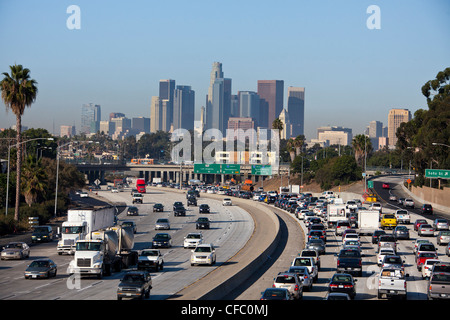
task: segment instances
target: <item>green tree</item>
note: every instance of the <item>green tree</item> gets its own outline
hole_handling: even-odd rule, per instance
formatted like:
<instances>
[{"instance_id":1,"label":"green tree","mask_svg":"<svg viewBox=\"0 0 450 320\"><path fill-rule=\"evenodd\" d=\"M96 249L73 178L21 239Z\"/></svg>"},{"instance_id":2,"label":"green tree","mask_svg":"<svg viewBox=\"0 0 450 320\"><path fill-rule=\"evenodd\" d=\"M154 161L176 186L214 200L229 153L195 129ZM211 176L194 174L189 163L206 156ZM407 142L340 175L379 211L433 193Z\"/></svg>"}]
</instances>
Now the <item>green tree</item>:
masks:
<instances>
[{"instance_id":1,"label":"green tree","mask_svg":"<svg viewBox=\"0 0 450 320\"><path fill-rule=\"evenodd\" d=\"M23 164L22 183L22 190L25 200L30 208L32 204L36 203L38 198L43 196L44 192L48 189L48 185L47 176L45 171L41 164L41 160L36 161L36 159L33 155L29 155L25 160L25 163Z\"/></svg>"},{"instance_id":2,"label":"green tree","mask_svg":"<svg viewBox=\"0 0 450 320\"><path fill-rule=\"evenodd\" d=\"M367 155L371 153L373 148L370 139L365 135L361 134L355 136L352 141L352 148L353 146L355 160L358 165L363 166L363 162L365 154L367 154Z\"/></svg>"},{"instance_id":3,"label":"green tree","mask_svg":"<svg viewBox=\"0 0 450 320\"><path fill-rule=\"evenodd\" d=\"M281 133L284 127L283 122L278 118L276 118L272 123L272 128L276 130L279 130L279 135L281 141Z\"/></svg>"},{"instance_id":4,"label":"green tree","mask_svg":"<svg viewBox=\"0 0 450 320\"><path fill-rule=\"evenodd\" d=\"M17 222L19 219L20 187L21 176L22 156L21 134L22 128L22 116L24 113L26 107L30 107L35 100L38 92L37 83L34 79L30 79L30 70L20 65L14 65L10 67L11 75L6 72L3 73L4 77L0 83L1 96L7 110L11 110L16 115L16 130L17 134L16 139L17 144L16 191L15 211L14 218Z\"/></svg>"}]
</instances>

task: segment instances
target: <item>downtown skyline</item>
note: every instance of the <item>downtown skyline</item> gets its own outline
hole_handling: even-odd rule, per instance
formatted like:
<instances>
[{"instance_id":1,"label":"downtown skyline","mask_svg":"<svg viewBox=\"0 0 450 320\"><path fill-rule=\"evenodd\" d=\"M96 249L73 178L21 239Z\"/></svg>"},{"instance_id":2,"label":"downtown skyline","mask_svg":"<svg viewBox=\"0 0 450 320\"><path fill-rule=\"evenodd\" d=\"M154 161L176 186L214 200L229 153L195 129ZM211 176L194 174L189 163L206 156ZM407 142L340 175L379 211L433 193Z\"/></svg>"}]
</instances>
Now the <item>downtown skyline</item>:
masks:
<instances>
[{"instance_id":1,"label":"downtown skyline","mask_svg":"<svg viewBox=\"0 0 450 320\"><path fill-rule=\"evenodd\" d=\"M36 102L24 113L23 126L42 127L58 135L60 125L74 125L80 129L81 105L91 103L101 105L103 115L120 111L130 117L150 117L151 96L158 96L160 79L175 79L177 84L191 86L195 94L196 120L200 118L200 108L204 106L210 80L211 64L215 61L223 62L226 78L232 79L232 94L242 91L257 91L257 80L284 80L283 108L287 107L288 87L305 87L307 91L305 103L305 135L307 139L316 138L316 127L329 125L353 128L353 134L363 133L370 121L380 121L387 124L388 111L393 108L408 108L413 115L417 109L426 108L426 100L421 93L421 86L449 65L450 44L448 38L450 6L447 1L430 1L426 3L418 1L345 1L319 1L312 4L305 1L286 1L281 4L273 1L230 1L225 4L208 1L183 2L178 0L172 5L150 1L123 5L118 3L77 1L4 2L0 3L0 36L11 45L0 53L0 72L9 72L9 65L16 63L31 69L31 77L37 80L39 90ZM72 3L78 5L81 12L81 29L71 31L66 27L67 9ZM381 12L381 30L369 30L365 22L370 16L365 10L372 4L379 5ZM15 124L14 115L1 104L0 128L7 128ZM20 12L26 22L11 31L16 12Z\"/></svg>"}]
</instances>

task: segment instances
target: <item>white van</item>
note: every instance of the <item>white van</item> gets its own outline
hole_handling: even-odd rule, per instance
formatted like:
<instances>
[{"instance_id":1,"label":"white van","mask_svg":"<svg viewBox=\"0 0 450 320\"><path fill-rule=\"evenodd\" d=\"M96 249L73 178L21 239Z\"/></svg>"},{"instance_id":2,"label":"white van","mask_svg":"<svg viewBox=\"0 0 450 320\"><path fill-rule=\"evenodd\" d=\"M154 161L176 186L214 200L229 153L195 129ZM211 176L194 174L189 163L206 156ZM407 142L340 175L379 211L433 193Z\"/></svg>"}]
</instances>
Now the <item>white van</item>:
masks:
<instances>
[{"instance_id":1,"label":"white van","mask_svg":"<svg viewBox=\"0 0 450 320\"><path fill-rule=\"evenodd\" d=\"M334 192L332 191L325 191L321 194L327 198L334 197Z\"/></svg>"}]
</instances>

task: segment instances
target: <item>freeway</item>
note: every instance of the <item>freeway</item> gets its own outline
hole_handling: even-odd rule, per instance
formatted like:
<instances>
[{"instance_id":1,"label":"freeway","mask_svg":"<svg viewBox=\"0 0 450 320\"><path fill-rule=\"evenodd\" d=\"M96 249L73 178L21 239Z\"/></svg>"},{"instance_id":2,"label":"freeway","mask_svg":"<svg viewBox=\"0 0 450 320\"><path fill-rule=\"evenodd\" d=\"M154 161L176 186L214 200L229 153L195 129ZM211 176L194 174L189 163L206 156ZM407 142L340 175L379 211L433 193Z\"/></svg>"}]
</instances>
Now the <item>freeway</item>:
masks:
<instances>
[{"instance_id":1,"label":"freeway","mask_svg":"<svg viewBox=\"0 0 450 320\"><path fill-rule=\"evenodd\" d=\"M195 222L199 215L197 207L188 207L186 216L174 217L172 211L172 204L176 201L186 202L185 194L157 190L148 192L144 197L144 203L135 205L139 208L139 216L126 216L126 211L119 214L120 221L127 220L135 220L137 224L137 232L135 236L135 250L148 248L154 235L159 231L154 230L156 219L160 217L169 217L171 224L171 230L167 230L173 238L173 248L161 249L165 259L164 269L159 272L152 272L153 287L150 299L166 299L186 287L202 278L216 268L222 265L240 250L252 235L254 227L252 219L246 211L237 206L222 207L221 201L200 197L198 203L208 203L211 208L211 214L207 214L212 222L210 230L203 230L205 243L214 243L217 255L217 263L213 266L190 266L190 250L184 249L183 244L184 237L187 233L196 231ZM31 246L31 255L29 259L21 260L0 261L0 267L2 271L0 278L0 299L7 300L59 300L105 300L116 299L116 291L117 285L126 270L111 275L102 279L84 278L80 280L67 274L66 269L73 256L64 255L58 256L56 250L56 241L39 244ZM34 259L47 257L55 261L58 266L58 272L57 277L46 280L24 280L23 273L27 265ZM108 191L99 191L99 195L108 201L131 204L131 196L129 192L112 193ZM164 204L165 208L164 212L153 213L151 209L153 204L158 202Z\"/></svg>"}]
</instances>

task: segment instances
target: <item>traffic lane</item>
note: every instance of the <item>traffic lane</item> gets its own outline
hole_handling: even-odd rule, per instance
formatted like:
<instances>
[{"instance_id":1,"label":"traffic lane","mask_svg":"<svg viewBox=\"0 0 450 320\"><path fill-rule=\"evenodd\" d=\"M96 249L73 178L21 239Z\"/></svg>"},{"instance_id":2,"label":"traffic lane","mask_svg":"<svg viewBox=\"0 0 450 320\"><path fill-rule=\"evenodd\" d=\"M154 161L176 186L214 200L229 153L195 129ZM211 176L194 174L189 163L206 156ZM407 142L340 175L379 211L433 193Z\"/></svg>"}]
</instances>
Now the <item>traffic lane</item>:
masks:
<instances>
[{"instance_id":1,"label":"traffic lane","mask_svg":"<svg viewBox=\"0 0 450 320\"><path fill-rule=\"evenodd\" d=\"M172 206L174 201L179 201L186 203L186 193L179 193L162 190L153 191L151 187L144 196L144 205L140 205L148 208L140 211L148 218L140 221L139 225L144 226L144 230L138 228L138 233L142 234L136 244L137 249L147 247L149 238L158 232L167 232L163 230L159 231L149 229L145 225L153 227L158 217L169 217L171 224L171 230L166 231L172 235L173 247L168 249L160 249L164 255L165 265L163 272L151 273L154 278L151 299L164 299L199 279L219 266L245 244L247 238L251 236L253 225L253 221L246 212L238 207L222 207L221 202L203 197L198 198L198 203L208 203L211 208L211 214L200 214L195 206L187 207L186 216L173 217ZM216 246L217 261L214 266L190 266L190 260L191 250L183 248L184 237L190 232L199 232L203 232L205 244L211 242ZM195 229L195 222L199 216L207 216L212 220L211 229L199 230ZM153 213L151 209L154 203L162 203L165 207L165 212L157 212ZM131 216L127 218L138 218Z\"/></svg>"},{"instance_id":2,"label":"traffic lane","mask_svg":"<svg viewBox=\"0 0 450 320\"><path fill-rule=\"evenodd\" d=\"M11 290L8 290L8 295L4 298L15 299L109 299L116 299L115 294L116 286L124 272L115 273L111 276L100 280L93 278L84 278L77 283L77 279L70 281L68 276L65 272L64 264L66 267L73 258L73 256L58 256L56 253L56 241L51 246L52 250L38 255L41 256L47 256L53 259L58 265L58 281L51 280L49 281L43 281L36 288L33 281L20 281L21 286L17 286L19 280L23 279L23 272L24 268L15 267L11 269L15 274L11 283ZM149 216L156 219L156 216L144 214L143 216L133 217L127 217L123 213L120 218L130 219L131 218L140 218L145 223L144 216ZM151 235L146 238L141 236L142 241L147 244L151 242ZM123 193L119 193L115 200L122 198L126 198ZM15 265L25 266L24 260ZM151 210L144 207L143 213ZM150 234L145 229L142 234ZM220 219L225 220L226 216ZM8 288L4 285L3 289ZM14 291L15 288L19 288L18 290ZM136 240L140 241L138 236ZM182 219L184 217L176 217ZM39 294L35 293L39 290ZM150 224L153 224L154 219ZM13 263L13 261L7 261Z\"/></svg>"}]
</instances>

